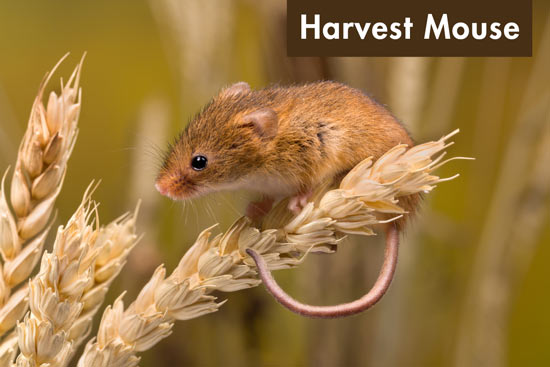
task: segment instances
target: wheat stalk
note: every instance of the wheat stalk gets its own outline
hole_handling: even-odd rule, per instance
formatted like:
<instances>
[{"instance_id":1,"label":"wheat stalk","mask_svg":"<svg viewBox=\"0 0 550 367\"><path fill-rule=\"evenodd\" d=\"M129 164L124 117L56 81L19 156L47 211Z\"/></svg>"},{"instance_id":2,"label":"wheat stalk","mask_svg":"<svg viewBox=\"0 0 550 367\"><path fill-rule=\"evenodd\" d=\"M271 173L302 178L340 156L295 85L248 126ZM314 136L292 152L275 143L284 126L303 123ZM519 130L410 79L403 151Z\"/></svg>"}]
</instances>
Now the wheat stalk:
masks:
<instances>
[{"instance_id":1,"label":"wheat stalk","mask_svg":"<svg viewBox=\"0 0 550 367\"><path fill-rule=\"evenodd\" d=\"M52 71L46 74L33 104L28 126L20 147L12 179L10 200L13 212L9 208L4 189L7 173L3 177L0 189L0 252L3 262L0 272L0 336L12 329L15 324L26 312L28 303L26 285L13 293L14 288L23 281L27 279L40 258L52 215L54 203L61 189L66 170L67 162L73 149L77 134L77 125L80 109L81 94L79 84L82 61L75 69L66 84L61 83L61 92L59 96L53 91L49 96L47 107L42 103L45 87L64 56ZM5 338L5 342L11 345L13 338Z\"/></svg>"},{"instance_id":2,"label":"wheat stalk","mask_svg":"<svg viewBox=\"0 0 550 367\"><path fill-rule=\"evenodd\" d=\"M273 209L264 220L261 229L253 227L248 219L242 217L224 233L211 238L211 227L202 232L193 246L187 251L174 271L167 277L165 267L160 265L132 304L126 310L121 296L104 311L96 338L89 342L78 363L80 367L119 366L136 366L139 361L137 353L148 349L169 335L175 321L194 318L216 311L224 302L217 303L212 291L231 292L256 286L260 283L253 260L244 251L250 248L262 255L271 270L296 267L308 252L334 252L333 247L340 242L342 234L373 235L371 226L389 221L381 218L380 214L393 214L392 221L407 213L397 204L399 197L421 192L429 192L440 182L453 178L443 179L431 174L434 169L449 161L441 162L445 152L433 159L431 158L453 144L444 142L459 131L457 130L437 141L422 144L409 149L404 145L396 146L375 162L368 158L354 168L342 181L339 188L325 193L318 192L314 201L307 204L299 215L293 218L288 215L283 202Z\"/></svg>"}]
</instances>

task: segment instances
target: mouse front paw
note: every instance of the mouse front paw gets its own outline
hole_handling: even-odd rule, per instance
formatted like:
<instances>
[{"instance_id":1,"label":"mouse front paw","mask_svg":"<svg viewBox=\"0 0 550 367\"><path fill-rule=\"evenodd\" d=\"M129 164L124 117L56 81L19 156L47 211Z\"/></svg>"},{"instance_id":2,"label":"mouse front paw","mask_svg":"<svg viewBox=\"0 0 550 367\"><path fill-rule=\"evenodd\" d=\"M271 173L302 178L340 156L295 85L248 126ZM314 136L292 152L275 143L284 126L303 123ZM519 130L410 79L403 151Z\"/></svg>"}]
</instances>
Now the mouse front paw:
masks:
<instances>
[{"instance_id":1,"label":"mouse front paw","mask_svg":"<svg viewBox=\"0 0 550 367\"><path fill-rule=\"evenodd\" d=\"M312 195L312 191L311 190L307 191L308 192L298 194L290 198L288 205L288 209L296 215L300 213L301 211L307 204Z\"/></svg>"},{"instance_id":2,"label":"mouse front paw","mask_svg":"<svg viewBox=\"0 0 550 367\"><path fill-rule=\"evenodd\" d=\"M249 203L246 209L246 216L254 220L258 220L264 217L269 211L272 207L274 200L271 198L265 197L263 200Z\"/></svg>"}]
</instances>

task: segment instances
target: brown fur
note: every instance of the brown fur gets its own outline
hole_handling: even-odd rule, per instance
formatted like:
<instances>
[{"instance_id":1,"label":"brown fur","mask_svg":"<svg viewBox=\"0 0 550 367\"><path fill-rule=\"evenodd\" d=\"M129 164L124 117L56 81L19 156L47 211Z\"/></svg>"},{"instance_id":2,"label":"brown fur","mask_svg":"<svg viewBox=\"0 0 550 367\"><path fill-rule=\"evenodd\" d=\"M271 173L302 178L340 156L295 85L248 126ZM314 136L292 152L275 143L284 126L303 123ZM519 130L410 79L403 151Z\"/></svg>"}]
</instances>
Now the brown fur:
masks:
<instances>
[{"instance_id":1,"label":"brown fur","mask_svg":"<svg viewBox=\"0 0 550 367\"><path fill-rule=\"evenodd\" d=\"M208 192L232 188L248 188L277 198L306 191L344 174L365 158L372 156L375 160L395 145L403 143L412 146L413 142L404 128L389 111L358 90L336 82L326 81L302 85L285 87L274 87L253 91L243 82L221 91L190 123L167 154L164 165L157 179L158 189L175 199L184 199ZM245 117L261 109L269 109L275 112L278 123L274 134L265 134ZM205 155L208 159L208 167L201 171L194 171L189 163L194 154ZM406 210L413 212L419 200L417 195L399 199Z\"/></svg>"}]
</instances>

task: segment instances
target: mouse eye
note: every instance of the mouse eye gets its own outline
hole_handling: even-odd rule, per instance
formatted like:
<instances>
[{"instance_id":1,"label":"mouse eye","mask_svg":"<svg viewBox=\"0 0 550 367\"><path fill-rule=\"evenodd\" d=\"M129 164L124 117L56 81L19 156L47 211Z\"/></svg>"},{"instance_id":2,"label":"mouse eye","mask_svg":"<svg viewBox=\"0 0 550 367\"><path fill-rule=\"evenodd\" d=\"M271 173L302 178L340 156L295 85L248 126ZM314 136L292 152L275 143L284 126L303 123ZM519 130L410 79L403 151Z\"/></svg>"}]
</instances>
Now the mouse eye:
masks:
<instances>
[{"instance_id":1,"label":"mouse eye","mask_svg":"<svg viewBox=\"0 0 550 367\"><path fill-rule=\"evenodd\" d=\"M192 166L194 170L199 171L204 169L205 167L206 169L207 163L208 161L206 157L201 155L196 155L198 156L193 157L191 161L191 166Z\"/></svg>"}]
</instances>

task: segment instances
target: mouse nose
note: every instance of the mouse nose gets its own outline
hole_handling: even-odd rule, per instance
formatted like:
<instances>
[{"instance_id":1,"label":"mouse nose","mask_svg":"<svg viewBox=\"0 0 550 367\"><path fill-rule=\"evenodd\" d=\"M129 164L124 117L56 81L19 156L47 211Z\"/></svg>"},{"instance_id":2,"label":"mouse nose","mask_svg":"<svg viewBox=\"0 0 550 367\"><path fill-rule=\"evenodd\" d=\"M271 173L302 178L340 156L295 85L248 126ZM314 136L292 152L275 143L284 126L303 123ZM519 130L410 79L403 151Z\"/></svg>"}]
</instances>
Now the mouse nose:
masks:
<instances>
[{"instance_id":1,"label":"mouse nose","mask_svg":"<svg viewBox=\"0 0 550 367\"><path fill-rule=\"evenodd\" d=\"M168 192L168 191L167 187L163 186L160 182L156 182L155 184L155 188L158 190L161 195L167 196Z\"/></svg>"}]
</instances>

